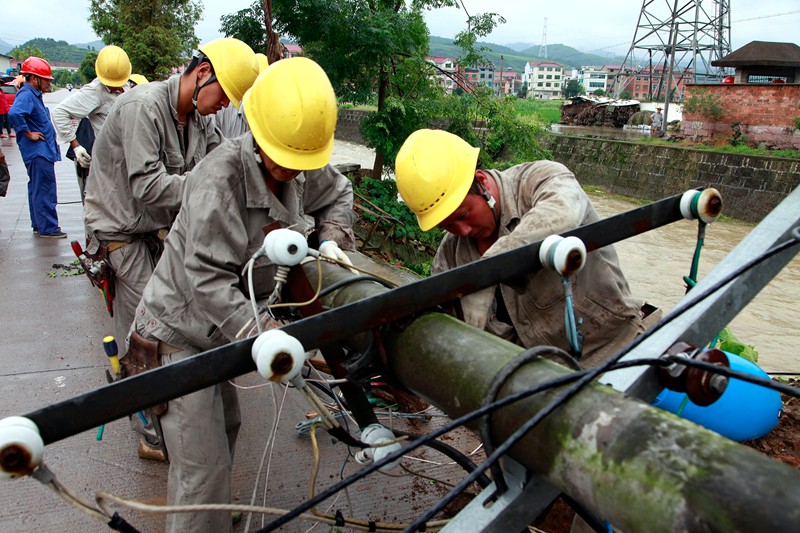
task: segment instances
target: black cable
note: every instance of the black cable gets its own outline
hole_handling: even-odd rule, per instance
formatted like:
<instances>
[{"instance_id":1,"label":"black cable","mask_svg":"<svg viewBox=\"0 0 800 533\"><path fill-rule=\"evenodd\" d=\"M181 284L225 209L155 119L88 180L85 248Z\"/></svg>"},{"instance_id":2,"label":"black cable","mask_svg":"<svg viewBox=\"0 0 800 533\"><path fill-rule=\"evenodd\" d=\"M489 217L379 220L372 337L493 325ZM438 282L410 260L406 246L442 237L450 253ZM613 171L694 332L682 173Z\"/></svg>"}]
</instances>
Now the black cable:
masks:
<instances>
[{"instance_id":1,"label":"black cable","mask_svg":"<svg viewBox=\"0 0 800 533\"><path fill-rule=\"evenodd\" d=\"M332 292L346 286L359 282L366 281L370 281L378 283L387 288L392 289L396 288L396 285L377 277L370 275L358 275L343 279L338 281L327 286L321 290L318 296L320 299L326 296Z\"/></svg>"},{"instance_id":2,"label":"black cable","mask_svg":"<svg viewBox=\"0 0 800 533\"><path fill-rule=\"evenodd\" d=\"M581 391L599 376L614 367L624 355L677 317L681 315L718 290L745 272L769 258L800 242L800 225L791 231L793 239L777 245L760 256L744 264L704 290L690 293L695 298L678 306L650 329L640 335L616 354L591 370L579 373L580 377L564 392L539 411L512 434L486 461L478 470L482 471L500 458L512 446L546 417ZM419 518L406 531L417 531L467 487L474 481L475 472L473 472Z\"/></svg>"},{"instance_id":3,"label":"black cable","mask_svg":"<svg viewBox=\"0 0 800 533\"><path fill-rule=\"evenodd\" d=\"M516 356L495 375L486 390L481 404L483 408L496 401L497 395L506 382L518 369L532 361L546 354L562 356L562 352L569 359L573 358L558 348L550 346L537 346L526 350ZM488 457L494 450L493 439L491 433L491 413L489 413L479 422L479 434L484 444L485 452ZM505 481L503 472L498 463L491 465L492 475L496 486L496 490L489 500L493 501L507 490L507 485Z\"/></svg>"},{"instance_id":4,"label":"black cable","mask_svg":"<svg viewBox=\"0 0 800 533\"><path fill-rule=\"evenodd\" d=\"M465 454L459 450L449 445L438 440L430 440L425 445L445 455L459 465L468 473L472 473L478 466ZM413 442L425 436L394 429L394 433L399 436L406 436ZM476 479L477 484L482 488L485 488L491 484L491 480L485 474Z\"/></svg>"},{"instance_id":5,"label":"black cable","mask_svg":"<svg viewBox=\"0 0 800 533\"><path fill-rule=\"evenodd\" d=\"M555 378L548 382L504 398L485 408L483 407L462 416L448 424L416 440L405 447L400 449L354 473L344 481L339 482L283 515L258 531L258 533L267 533L278 528L347 487L386 465L400 458L407 453L487 413L538 393L546 391L578 380L591 370L584 370ZM660 365L665 364L663 360L658 358L644 358L633 361L625 362L615 365L614 369L618 369L646 365Z\"/></svg>"}]
</instances>

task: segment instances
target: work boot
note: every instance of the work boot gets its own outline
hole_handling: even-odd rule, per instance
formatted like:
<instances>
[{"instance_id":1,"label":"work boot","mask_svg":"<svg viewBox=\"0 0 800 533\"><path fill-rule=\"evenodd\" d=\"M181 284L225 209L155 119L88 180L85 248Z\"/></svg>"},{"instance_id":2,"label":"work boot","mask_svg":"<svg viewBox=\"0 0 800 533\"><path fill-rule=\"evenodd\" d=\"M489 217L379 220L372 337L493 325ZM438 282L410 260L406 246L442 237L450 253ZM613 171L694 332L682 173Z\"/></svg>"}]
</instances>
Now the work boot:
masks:
<instances>
[{"instance_id":1,"label":"work boot","mask_svg":"<svg viewBox=\"0 0 800 533\"><path fill-rule=\"evenodd\" d=\"M61 239L66 238L67 236L68 235L64 232L60 231L56 231L55 233L49 234L45 234L39 233L36 235L40 238Z\"/></svg>"},{"instance_id":2,"label":"work boot","mask_svg":"<svg viewBox=\"0 0 800 533\"><path fill-rule=\"evenodd\" d=\"M144 459L161 462L167 462L164 454L160 447L152 445L146 441L144 437L140 437L137 452L138 456Z\"/></svg>"}]
</instances>

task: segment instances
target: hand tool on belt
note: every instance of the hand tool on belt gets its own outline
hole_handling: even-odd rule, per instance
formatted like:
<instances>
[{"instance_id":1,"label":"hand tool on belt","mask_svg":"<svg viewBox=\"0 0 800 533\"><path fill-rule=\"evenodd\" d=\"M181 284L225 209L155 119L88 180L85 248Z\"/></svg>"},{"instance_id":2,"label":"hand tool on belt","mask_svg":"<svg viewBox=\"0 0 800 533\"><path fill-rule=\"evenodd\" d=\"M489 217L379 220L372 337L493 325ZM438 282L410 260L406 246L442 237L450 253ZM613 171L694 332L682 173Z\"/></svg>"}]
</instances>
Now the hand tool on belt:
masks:
<instances>
[{"instance_id":1,"label":"hand tool on belt","mask_svg":"<svg viewBox=\"0 0 800 533\"><path fill-rule=\"evenodd\" d=\"M127 354L120 361L120 379L128 378L161 366L161 355L167 353L178 351L178 349L160 341L148 339L134 331L129 338L129 346ZM143 410L151 421L159 440L159 445L167 461L169 456L166 448L159 417L167 412L168 403L164 402ZM139 416L143 417L143 421L147 426L147 420L140 411Z\"/></svg>"},{"instance_id":2,"label":"hand tool on belt","mask_svg":"<svg viewBox=\"0 0 800 533\"><path fill-rule=\"evenodd\" d=\"M81 266L93 285L98 288L105 302L107 311L113 318L114 280L114 272L107 259L107 248L101 246L96 255L91 258L87 257L78 241L72 240L71 245L72 249L78 259Z\"/></svg>"}]
</instances>

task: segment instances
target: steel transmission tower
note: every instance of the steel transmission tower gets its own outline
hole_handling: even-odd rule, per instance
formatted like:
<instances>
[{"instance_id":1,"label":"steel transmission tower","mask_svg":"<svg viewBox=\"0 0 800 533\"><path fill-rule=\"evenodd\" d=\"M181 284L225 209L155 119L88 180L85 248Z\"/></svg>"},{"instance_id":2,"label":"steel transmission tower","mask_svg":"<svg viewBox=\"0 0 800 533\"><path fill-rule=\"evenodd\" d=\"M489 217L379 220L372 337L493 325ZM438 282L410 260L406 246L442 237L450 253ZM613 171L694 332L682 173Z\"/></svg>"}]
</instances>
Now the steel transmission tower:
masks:
<instances>
[{"instance_id":1,"label":"steel transmission tower","mask_svg":"<svg viewBox=\"0 0 800 533\"><path fill-rule=\"evenodd\" d=\"M547 59L547 41L546 37L547 33L547 19L545 16L544 21L542 40L539 48L538 57Z\"/></svg>"},{"instance_id":2,"label":"steel transmission tower","mask_svg":"<svg viewBox=\"0 0 800 533\"><path fill-rule=\"evenodd\" d=\"M727 73L721 68L712 66L711 62L730 53L730 0L644 0L642 6L633 40L614 84L614 92L617 97L624 90L632 76L652 76L656 89L650 84L651 98L662 99L670 88L676 86L679 80L685 83L700 83L719 82ZM663 73L673 72L671 76L653 75L659 71ZM636 58L637 50L643 53Z\"/></svg>"}]
</instances>

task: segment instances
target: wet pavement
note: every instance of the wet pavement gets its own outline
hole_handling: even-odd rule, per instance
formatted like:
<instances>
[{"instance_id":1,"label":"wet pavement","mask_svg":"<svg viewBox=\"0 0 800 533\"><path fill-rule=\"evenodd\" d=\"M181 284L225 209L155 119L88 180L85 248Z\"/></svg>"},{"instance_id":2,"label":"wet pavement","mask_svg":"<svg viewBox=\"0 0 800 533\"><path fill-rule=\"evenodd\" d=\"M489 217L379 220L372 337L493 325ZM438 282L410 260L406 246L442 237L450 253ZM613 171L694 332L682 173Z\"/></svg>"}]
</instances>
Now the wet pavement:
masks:
<instances>
[{"instance_id":1,"label":"wet pavement","mask_svg":"<svg viewBox=\"0 0 800 533\"><path fill-rule=\"evenodd\" d=\"M27 174L14 139L0 139L12 176L7 197L0 199L0 406L0 417L25 414L105 385L104 371L109 367L102 345L103 337L114 332L100 296L84 275L63 277L54 264L69 264L76 259L69 245L73 239L83 242L82 210L73 162L66 159L56 164L60 224L68 239L53 240L34 237L31 229L26 195ZM255 387L239 391L243 420L237 446L233 477L234 502L290 509L307 499L313 455L309 437L293 429L310 410L297 393L279 386L265 386L259 376L249 375L237 379L237 385ZM99 490L150 503L166 503L167 466L136 457L136 440L125 419L107 424L101 441L94 429L48 446L43 459L63 483L91 503ZM108 531L101 522L73 508L32 478L0 482L0 532ZM445 486L399 472L403 477L370 476L325 504L362 519L405 521L417 516L442 494ZM317 490L357 470L347 447L320 433L321 462ZM410 466L442 480L458 480L462 472L441 455L426 450ZM163 517L120 509L120 513L141 531L162 531ZM351 147L338 145L333 163L359 162L371 167L371 160ZM450 443L469 453L475 446L476 440L466 437ZM51 106L67 96L67 90L45 95L45 103ZM297 520L282 530L306 531L313 523ZM436 417L429 422L420 422L419 432L427 432L443 420ZM262 526L261 516L254 516L250 531ZM246 518L234 530L245 532ZM399 427L409 427L403 421L392 421Z\"/></svg>"}]
</instances>

